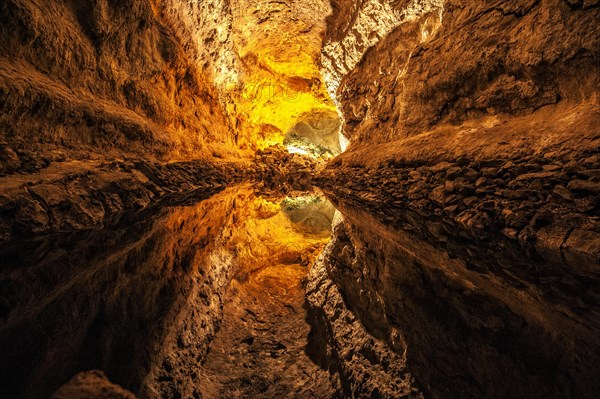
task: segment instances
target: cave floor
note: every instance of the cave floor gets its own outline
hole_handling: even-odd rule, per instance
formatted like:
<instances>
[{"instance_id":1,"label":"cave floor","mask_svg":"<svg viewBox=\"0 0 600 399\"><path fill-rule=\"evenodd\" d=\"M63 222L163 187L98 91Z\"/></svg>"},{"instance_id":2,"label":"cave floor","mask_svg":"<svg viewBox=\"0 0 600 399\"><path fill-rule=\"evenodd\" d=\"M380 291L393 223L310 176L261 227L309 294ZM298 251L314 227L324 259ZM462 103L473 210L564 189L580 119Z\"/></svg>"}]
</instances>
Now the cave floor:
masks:
<instances>
[{"instance_id":1,"label":"cave floor","mask_svg":"<svg viewBox=\"0 0 600 399\"><path fill-rule=\"evenodd\" d=\"M201 372L203 398L288 398L330 398L334 396L335 390L330 381L328 372L315 365L305 353L310 326L306 321L306 316L303 280L307 272L307 267L299 265L278 265L265 268L254 274L245 282L234 280L226 294L222 326L215 338Z\"/></svg>"}]
</instances>

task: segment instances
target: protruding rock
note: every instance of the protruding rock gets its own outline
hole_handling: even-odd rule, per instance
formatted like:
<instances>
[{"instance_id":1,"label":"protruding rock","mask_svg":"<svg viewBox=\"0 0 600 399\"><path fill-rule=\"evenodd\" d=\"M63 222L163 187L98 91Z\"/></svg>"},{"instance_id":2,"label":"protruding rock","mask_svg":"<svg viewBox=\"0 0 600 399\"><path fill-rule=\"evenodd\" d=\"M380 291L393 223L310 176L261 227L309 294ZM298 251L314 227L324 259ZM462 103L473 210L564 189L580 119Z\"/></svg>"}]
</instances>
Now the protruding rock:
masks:
<instances>
[{"instance_id":1,"label":"protruding rock","mask_svg":"<svg viewBox=\"0 0 600 399\"><path fill-rule=\"evenodd\" d=\"M95 370L78 374L53 394L51 399L136 399L135 395L119 386L112 383L106 377L102 371Z\"/></svg>"},{"instance_id":2,"label":"protruding rock","mask_svg":"<svg viewBox=\"0 0 600 399\"><path fill-rule=\"evenodd\" d=\"M49 228L49 218L47 213L43 206L38 202L31 199L23 198L20 202L19 206L15 215L15 227L19 232L34 233L34 234L47 232Z\"/></svg>"}]
</instances>

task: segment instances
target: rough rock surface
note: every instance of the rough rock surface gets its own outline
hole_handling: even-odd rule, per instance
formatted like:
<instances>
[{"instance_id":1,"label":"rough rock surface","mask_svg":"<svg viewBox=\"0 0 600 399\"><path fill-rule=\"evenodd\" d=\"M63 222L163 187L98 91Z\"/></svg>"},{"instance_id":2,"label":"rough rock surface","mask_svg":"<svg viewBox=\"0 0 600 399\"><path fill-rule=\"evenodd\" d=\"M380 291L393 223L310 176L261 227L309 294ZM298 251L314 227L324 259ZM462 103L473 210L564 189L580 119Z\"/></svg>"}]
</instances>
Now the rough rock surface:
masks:
<instances>
[{"instance_id":1,"label":"rough rock surface","mask_svg":"<svg viewBox=\"0 0 600 399\"><path fill-rule=\"evenodd\" d=\"M597 25L600 13L597 1L382 1L335 1L324 41L322 69L344 119L343 133L352 141L347 151L330 163L319 183L345 217L345 227L334 238L342 250L329 252L326 263L341 266L327 270L346 305L371 333L402 354L392 343L395 330L407 349L407 367L427 396L439 398L463 397L597 397L600 391L594 371L600 363L597 286L600 242L597 164L600 141L598 103L600 35Z\"/></svg>"},{"instance_id":2,"label":"rough rock surface","mask_svg":"<svg viewBox=\"0 0 600 399\"><path fill-rule=\"evenodd\" d=\"M140 154L154 158L188 158L193 155L211 153L204 146L231 143L232 135L229 122L219 102L210 71L203 68L194 49L181 40L181 22L192 3L179 2L145 1L110 2L103 0L72 2L42 2L30 0L10 0L1 4L0 74L1 106L0 128L2 136L13 148L34 153L36 158L51 157L58 149L71 158L81 158L81 152L117 156L121 153Z\"/></svg>"},{"instance_id":3,"label":"rough rock surface","mask_svg":"<svg viewBox=\"0 0 600 399\"><path fill-rule=\"evenodd\" d=\"M211 344L211 349L201 368L200 376L202 397L207 399L232 398L319 398L328 399L335 396L337 381L330 381L328 372L312 362L305 351L308 341L310 326L305 320L303 279L309 267L298 265L278 265L265 268L250 276L247 281L234 280L225 299L224 316L221 329Z\"/></svg>"},{"instance_id":4,"label":"rough rock surface","mask_svg":"<svg viewBox=\"0 0 600 399\"><path fill-rule=\"evenodd\" d=\"M123 389L117 385L110 383L104 374L100 371L96 370L78 374L66 384L53 394L51 399L135 399L135 395Z\"/></svg>"},{"instance_id":5,"label":"rough rock surface","mask_svg":"<svg viewBox=\"0 0 600 399\"><path fill-rule=\"evenodd\" d=\"M71 161L55 163L42 172L29 174L0 177L0 184L4 189L0 196L0 242L37 235L91 230L117 224L125 213L140 212L176 197L181 201L187 194L193 197L209 195L221 190L242 175L237 164L210 164L198 161L165 164L136 160L120 160L111 162Z\"/></svg>"},{"instance_id":6,"label":"rough rock surface","mask_svg":"<svg viewBox=\"0 0 600 399\"><path fill-rule=\"evenodd\" d=\"M334 1L334 8L341 10L329 20L328 35L325 39L324 58L337 60L364 54L356 66L349 69L340 64L325 64L326 73L341 76L336 95L345 119L344 134L353 140L387 141L425 132L436 126L500 114L527 115L543 106L563 102L574 104L589 101L597 101L596 92L599 82L600 37L596 22L600 16L597 2L570 2L562 0L528 1L504 1L488 0L475 3L461 0L435 1L383 1L373 0L354 7L343 1ZM364 10L387 8L387 15L397 15L394 29L382 38L382 34L373 35L379 40L357 40L353 37L379 31L378 19Z\"/></svg>"},{"instance_id":7,"label":"rough rock surface","mask_svg":"<svg viewBox=\"0 0 600 399\"><path fill-rule=\"evenodd\" d=\"M312 328L308 351L314 362L329 371L331 379L340 385L337 394L340 398L409 398L422 399L423 396L407 369L404 343L397 334L392 342L387 343L371 335L352 311L348 309L341 292L334 280L338 265L336 259L340 253L346 255L352 247L339 238L344 224L338 224L333 240L312 267L308 277L306 292L306 299Z\"/></svg>"},{"instance_id":8,"label":"rough rock surface","mask_svg":"<svg viewBox=\"0 0 600 399\"><path fill-rule=\"evenodd\" d=\"M277 192L305 191L310 190L313 185L313 180L319 170L323 169L325 165L324 159L313 159L297 154L291 154L282 146L273 146L262 150L257 150L251 171L251 175L264 190L271 190Z\"/></svg>"}]
</instances>

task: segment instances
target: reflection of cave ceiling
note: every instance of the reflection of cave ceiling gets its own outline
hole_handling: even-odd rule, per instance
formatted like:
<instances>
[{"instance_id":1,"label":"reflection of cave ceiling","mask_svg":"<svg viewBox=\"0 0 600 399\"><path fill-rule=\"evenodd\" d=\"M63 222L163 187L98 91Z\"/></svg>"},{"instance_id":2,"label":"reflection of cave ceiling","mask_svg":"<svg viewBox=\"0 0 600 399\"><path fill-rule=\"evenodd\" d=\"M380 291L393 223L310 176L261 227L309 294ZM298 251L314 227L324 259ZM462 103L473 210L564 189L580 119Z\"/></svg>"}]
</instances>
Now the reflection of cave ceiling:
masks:
<instances>
[{"instance_id":1,"label":"reflection of cave ceiling","mask_svg":"<svg viewBox=\"0 0 600 399\"><path fill-rule=\"evenodd\" d=\"M272 144L282 143L285 135L296 123L298 117L312 111L334 111L335 107L329 98L317 67L325 25L325 17L329 12L328 2L321 0L301 1L256 1L242 0L232 5L233 24L232 37L233 46L239 61L239 73L230 82L235 89L233 99L236 103L235 115L250 138L250 145L262 148Z\"/></svg>"},{"instance_id":2,"label":"reflection of cave ceiling","mask_svg":"<svg viewBox=\"0 0 600 399\"><path fill-rule=\"evenodd\" d=\"M283 213L290 221L294 229L302 233L320 236L327 237L331 234L333 217L335 213L335 208L325 197L317 195L294 198L288 198L282 202L281 207Z\"/></svg>"}]
</instances>

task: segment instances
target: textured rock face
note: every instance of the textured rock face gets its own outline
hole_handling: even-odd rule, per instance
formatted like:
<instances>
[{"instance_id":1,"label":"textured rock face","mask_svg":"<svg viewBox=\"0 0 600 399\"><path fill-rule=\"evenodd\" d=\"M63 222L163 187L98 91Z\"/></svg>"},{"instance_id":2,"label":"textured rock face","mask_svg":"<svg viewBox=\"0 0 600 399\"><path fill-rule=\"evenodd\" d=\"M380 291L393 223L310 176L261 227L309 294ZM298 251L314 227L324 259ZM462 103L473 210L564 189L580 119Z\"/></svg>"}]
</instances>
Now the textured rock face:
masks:
<instances>
[{"instance_id":1,"label":"textured rock face","mask_svg":"<svg viewBox=\"0 0 600 399\"><path fill-rule=\"evenodd\" d=\"M209 57L218 55L199 51L201 41L210 39L218 21L209 18L207 5L199 9L191 2L129 1L116 3L103 0L78 2L3 1L0 43L0 84L2 96L0 124L3 136L12 146L35 153L38 158L55 156L58 149L68 153L78 149L94 153L112 151L116 154L144 153L153 157L185 158L211 153L203 147L209 144L231 143L232 134L212 81L212 68L204 68L201 60L209 64ZM202 25L185 24L190 15L206 19Z\"/></svg>"},{"instance_id":2,"label":"textured rock face","mask_svg":"<svg viewBox=\"0 0 600 399\"><path fill-rule=\"evenodd\" d=\"M440 398L459 397L597 397L600 389L594 376L600 360L597 318L597 270L600 265L597 180L600 116L597 97L600 36L596 24L600 14L597 2L542 1L336 2L325 39L322 66L343 112L345 135L352 140L349 149L327 167L320 182L346 220L334 239L339 250L328 253L329 277L364 328L400 355L404 347L394 344L397 334L406 348L408 368L427 396ZM374 22L383 9L391 10L380 26ZM328 333L331 341L340 340L333 331ZM337 319L333 313L323 318L329 321Z\"/></svg>"},{"instance_id":3,"label":"textured rock face","mask_svg":"<svg viewBox=\"0 0 600 399\"><path fill-rule=\"evenodd\" d=\"M294 126L299 118L311 113L337 112L328 96L317 65L321 47L322 35L325 29L325 16L331 11L327 0L285 0L281 1L261 0L243 0L231 4L232 22L231 41L236 59L235 69L222 76L222 86L228 99L227 108L234 118L238 133L238 144L244 148L263 149L268 146L282 143L286 135Z\"/></svg>"},{"instance_id":4,"label":"textured rock face","mask_svg":"<svg viewBox=\"0 0 600 399\"><path fill-rule=\"evenodd\" d=\"M391 335L391 340L387 342L375 337L366 330L361 321L354 312L350 310L340 288L347 284L338 279L340 272L339 268L342 263L338 261L341 257L350 262L351 248L338 215L337 227L334 233L335 238L326 248L324 252L310 270L306 291L306 300L309 311L309 319L313 327L309 342L308 352L313 361L329 371L331 380L340 384L339 393L340 397L366 398L424 398L406 367L406 355L404 343L397 333Z\"/></svg>"},{"instance_id":5,"label":"textured rock face","mask_svg":"<svg viewBox=\"0 0 600 399\"><path fill-rule=\"evenodd\" d=\"M45 398L66 382L54 397L131 397L126 388L144 398L276 397L435 398L600 398L599 283L600 106L598 102L600 43L598 0L280 0L126 0L6 0L0 4L0 376L0 392L12 398ZM307 189L318 182L345 218L304 282L301 278L325 244L322 228L330 223L332 208L305 201L318 214L312 219L292 200L283 211L270 199ZM334 153L346 148L337 135L341 117L350 148L329 164L286 152L285 146L306 142ZM242 178L250 179L262 198L247 187L231 189L198 203Z\"/></svg>"},{"instance_id":6,"label":"textured rock face","mask_svg":"<svg viewBox=\"0 0 600 399\"><path fill-rule=\"evenodd\" d=\"M76 376L64 386L52 395L52 399L134 399L135 397L132 393L124 390L120 387L110 383L102 372L98 371L92 371L81 373Z\"/></svg>"},{"instance_id":7,"label":"textured rock face","mask_svg":"<svg viewBox=\"0 0 600 399\"><path fill-rule=\"evenodd\" d=\"M355 8L353 13L341 12L331 19L323 57L326 72L341 79L341 85L336 94L346 119L345 134L355 141L372 140L387 141L425 132L436 126L497 114L526 115L541 107L561 101L573 104L594 99L599 75L597 59L600 46L596 25L599 12L597 5L592 2L570 3L566 1L486 1L476 2L448 1L379 2L399 17L387 23L387 29L368 40L355 38L380 29L375 16L368 20L371 1ZM342 3L335 8L352 10L352 6ZM394 26L398 27L381 39L375 40ZM367 44L375 44L360 58ZM347 61L336 64L341 59Z\"/></svg>"},{"instance_id":8,"label":"textured rock face","mask_svg":"<svg viewBox=\"0 0 600 399\"><path fill-rule=\"evenodd\" d=\"M348 0L334 0L330 2L334 12L329 16L321 59L322 72L329 90L333 98L337 98L341 81L347 75L358 65L366 51L378 43L397 27L404 24L409 24L424 17L429 21L433 15L440 19L443 2L442 0L405 0L401 1L379 0L354 1ZM393 70L395 65L388 65L386 66Z\"/></svg>"},{"instance_id":9,"label":"textured rock face","mask_svg":"<svg viewBox=\"0 0 600 399\"><path fill-rule=\"evenodd\" d=\"M283 144L295 146L306 147L315 146L317 151L331 155L336 155L341 152L340 133L340 121L338 113L333 111L313 111L299 117L293 128L289 130Z\"/></svg>"},{"instance_id":10,"label":"textured rock face","mask_svg":"<svg viewBox=\"0 0 600 399\"><path fill-rule=\"evenodd\" d=\"M36 398L45 397L81 370L102 369L110 380L144 397L159 398L176 397L177 392L191 396L195 388L193 371L199 357L205 356L221 317L223 294L235 270L229 246L218 244L228 242L233 226L230 218L233 212L244 221L244 215L235 210L235 203L244 193L236 197L229 190L194 206L150 210L140 215L131 214L119 225L107 229L18 240L2 247L3 268L0 277L2 297L0 339L3 355L0 363L2 391L9 397ZM203 197L196 195L191 198L192 203Z\"/></svg>"}]
</instances>

